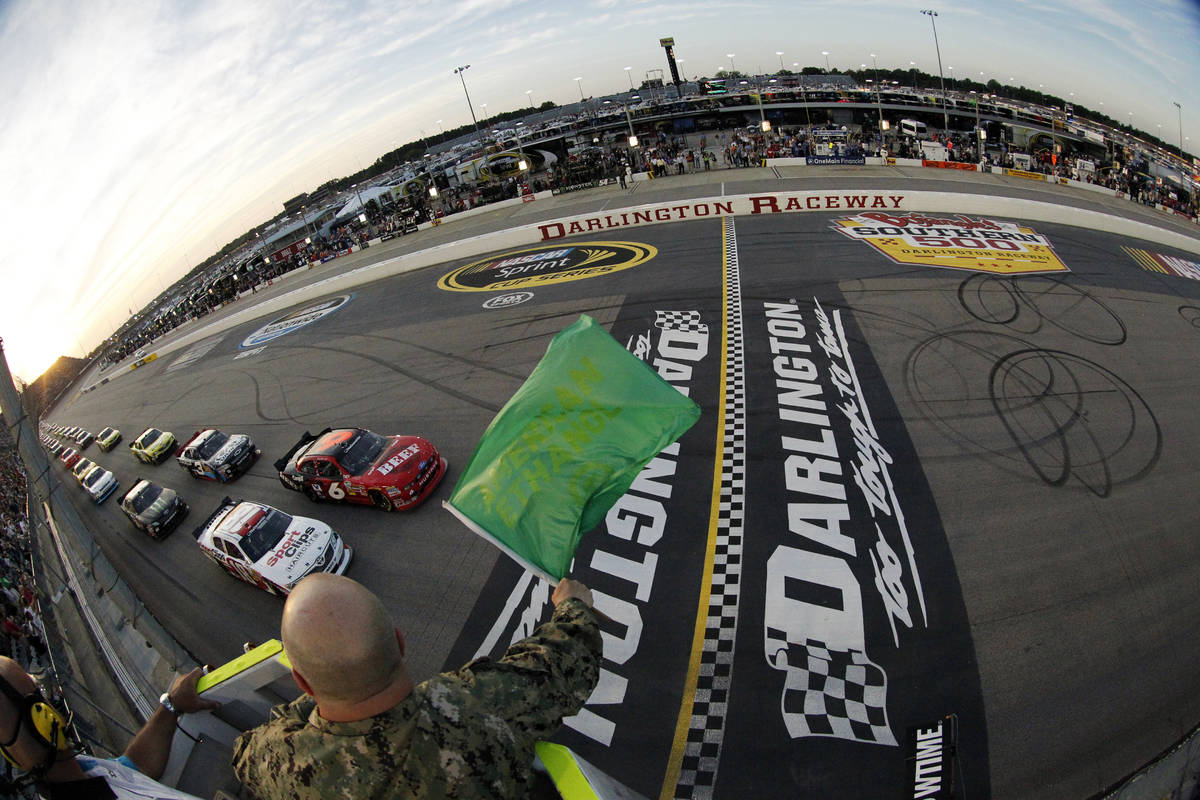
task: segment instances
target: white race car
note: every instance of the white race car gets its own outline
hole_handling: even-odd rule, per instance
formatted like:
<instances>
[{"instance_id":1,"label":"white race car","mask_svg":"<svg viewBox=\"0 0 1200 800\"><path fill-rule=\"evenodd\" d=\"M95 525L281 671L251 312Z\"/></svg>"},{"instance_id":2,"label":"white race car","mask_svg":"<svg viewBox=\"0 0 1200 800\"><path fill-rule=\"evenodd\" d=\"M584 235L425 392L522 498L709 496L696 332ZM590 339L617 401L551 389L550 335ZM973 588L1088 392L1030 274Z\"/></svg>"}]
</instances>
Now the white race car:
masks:
<instances>
[{"instance_id":1,"label":"white race car","mask_svg":"<svg viewBox=\"0 0 1200 800\"><path fill-rule=\"evenodd\" d=\"M313 572L343 573L352 557L352 550L326 523L313 519L291 515L261 503L250 501L236 501L226 497L216 511L193 533L204 554L234 576L272 593L286 595L300 579Z\"/></svg>"},{"instance_id":2,"label":"white race car","mask_svg":"<svg viewBox=\"0 0 1200 800\"><path fill-rule=\"evenodd\" d=\"M223 482L227 482L241 475L251 466L261 453L247 434L228 435L213 429L194 432L192 437L180 450L176 458L178 463L198 478Z\"/></svg>"},{"instance_id":3,"label":"white race car","mask_svg":"<svg viewBox=\"0 0 1200 800\"><path fill-rule=\"evenodd\" d=\"M100 505L111 494L116 490L119 484L113 473L97 465L93 465L84 475L81 479L81 484L95 502Z\"/></svg>"}]
</instances>

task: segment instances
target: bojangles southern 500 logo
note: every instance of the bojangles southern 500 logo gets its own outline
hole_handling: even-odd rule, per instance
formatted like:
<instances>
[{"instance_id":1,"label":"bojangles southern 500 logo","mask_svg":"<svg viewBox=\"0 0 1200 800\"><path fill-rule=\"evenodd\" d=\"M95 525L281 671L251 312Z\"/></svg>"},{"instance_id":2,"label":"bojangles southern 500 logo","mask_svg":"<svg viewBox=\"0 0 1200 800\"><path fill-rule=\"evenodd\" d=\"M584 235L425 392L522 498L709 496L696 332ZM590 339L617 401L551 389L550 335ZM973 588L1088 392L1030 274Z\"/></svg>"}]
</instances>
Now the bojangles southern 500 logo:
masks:
<instances>
[{"instance_id":1,"label":"bojangles southern 500 logo","mask_svg":"<svg viewBox=\"0 0 1200 800\"><path fill-rule=\"evenodd\" d=\"M546 246L505 253L461 267L442 277L437 284L441 288L453 291L491 291L530 287L576 280L607 274L642 264L657 255L657 249L650 245L628 242L585 242L564 246Z\"/></svg>"},{"instance_id":2,"label":"bojangles southern 500 logo","mask_svg":"<svg viewBox=\"0 0 1200 800\"><path fill-rule=\"evenodd\" d=\"M897 263L959 269L999 274L1022 274L1067 271L1067 267L1056 254L1048 238L1027 227L1014 223L972 218L962 215L947 217L932 217L914 213L866 212L856 216L835 220L835 229L851 238L864 241Z\"/></svg>"}]
</instances>

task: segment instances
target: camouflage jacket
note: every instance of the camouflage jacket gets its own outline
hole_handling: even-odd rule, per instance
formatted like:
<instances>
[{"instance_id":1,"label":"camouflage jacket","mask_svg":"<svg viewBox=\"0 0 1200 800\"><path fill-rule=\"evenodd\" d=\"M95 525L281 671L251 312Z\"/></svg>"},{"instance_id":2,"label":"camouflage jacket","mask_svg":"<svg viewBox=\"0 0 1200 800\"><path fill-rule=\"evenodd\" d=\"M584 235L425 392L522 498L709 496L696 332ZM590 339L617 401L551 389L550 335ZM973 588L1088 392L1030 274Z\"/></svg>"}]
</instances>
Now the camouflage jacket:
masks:
<instances>
[{"instance_id":1,"label":"camouflage jacket","mask_svg":"<svg viewBox=\"0 0 1200 800\"><path fill-rule=\"evenodd\" d=\"M521 798L528 797L535 741L552 736L565 716L578 712L598 681L602 642L595 618L583 602L570 598L557 606L551 620L538 628L533 635L512 645L500 660L478 659L453 672L442 673L416 686L407 698L387 712L361 721L338 723L323 720L309 695L273 709L270 722L241 735L235 744L233 762L236 774L253 797L333 800L337 798Z\"/></svg>"}]
</instances>

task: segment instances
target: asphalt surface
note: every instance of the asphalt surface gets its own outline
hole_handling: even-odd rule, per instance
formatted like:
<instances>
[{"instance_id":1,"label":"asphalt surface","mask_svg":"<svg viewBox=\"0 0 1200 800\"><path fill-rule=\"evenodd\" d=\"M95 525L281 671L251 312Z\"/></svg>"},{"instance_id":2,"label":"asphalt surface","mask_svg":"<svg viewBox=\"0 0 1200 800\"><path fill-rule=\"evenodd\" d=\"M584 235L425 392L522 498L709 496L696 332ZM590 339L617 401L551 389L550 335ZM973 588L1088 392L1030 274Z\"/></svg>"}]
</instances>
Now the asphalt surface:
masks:
<instances>
[{"instance_id":1,"label":"asphalt surface","mask_svg":"<svg viewBox=\"0 0 1200 800\"><path fill-rule=\"evenodd\" d=\"M356 549L348 574L381 595L408 636L410 667L421 676L503 648L531 621L547 618L547 590L440 509L487 423L530 372L554 334L586 312L701 404L702 419L660 458L576 554L575 574L593 587L607 615L603 681L587 707L557 737L591 762L645 796L900 798L912 783L909 736L942 723L958 735L952 775L957 797L1085 798L1120 780L1182 737L1200 717L1200 626L1195 449L1200 282L1147 270L1122 247L1200 258L1097 231L1031 222L1068 271L1018 277L900 263L833 228L850 211L665 224L576 239L647 244L658 252L641 265L575 281L537 285L518 306L483 308L498 292L448 292L436 282L474 257L326 295L352 298L334 313L256 348L239 345L283 311L213 334L56 407L52 422L122 429L126 441L110 454L87 454L116 473L125 489L140 475L178 489L192 506L191 518L164 542L151 541L125 521L112 499L96 510L79 498L103 547L158 617L201 661L218 663L277 633L282 601L228 576L201 555L189 532L228 493L327 521ZM304 432L345 424L430 438L450 461L448 477L427 504L405 514L311 502L281 486L270 464ZM767 170L742 170L560 197L475 221L469 232L642 202L766 190L908 186L1048 199L1182 226L1130 203L1003 179L836 173L808 181L782 180ZM150 424L186 437L206 425L251 435L264 454L248 474L226 487L192 479L176 464L141 466L124 445ZM264 291L263 297L464 233L447 225L333 262ZM180 332L181 337L257 302L253 295Z\"/></svg>"}]
</instances>

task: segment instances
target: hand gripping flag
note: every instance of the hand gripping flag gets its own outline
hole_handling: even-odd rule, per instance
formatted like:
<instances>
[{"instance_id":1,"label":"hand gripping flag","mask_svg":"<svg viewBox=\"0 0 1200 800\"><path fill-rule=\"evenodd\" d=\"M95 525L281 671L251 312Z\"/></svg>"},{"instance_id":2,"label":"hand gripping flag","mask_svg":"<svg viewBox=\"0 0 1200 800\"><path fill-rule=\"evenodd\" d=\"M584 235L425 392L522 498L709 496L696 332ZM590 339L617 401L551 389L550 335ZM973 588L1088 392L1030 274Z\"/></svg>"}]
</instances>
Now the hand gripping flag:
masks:
<instances>
[{"instance_id":1,"label":"hand gripping flag","mask_svg":"<svg viewBox=\"0 0 1200 800\"><path fill-rule=\"evenodd\" d=\"M555 336L537 367L487 427L450 497L443 505L475 532L494 543L521 565L553 583L566 575L582 534L595 526L631 485L641 468L694 424L700 413L699 406L661 378L653 369L633 355L586 314Z\"/></svg>"}]
</instances>

